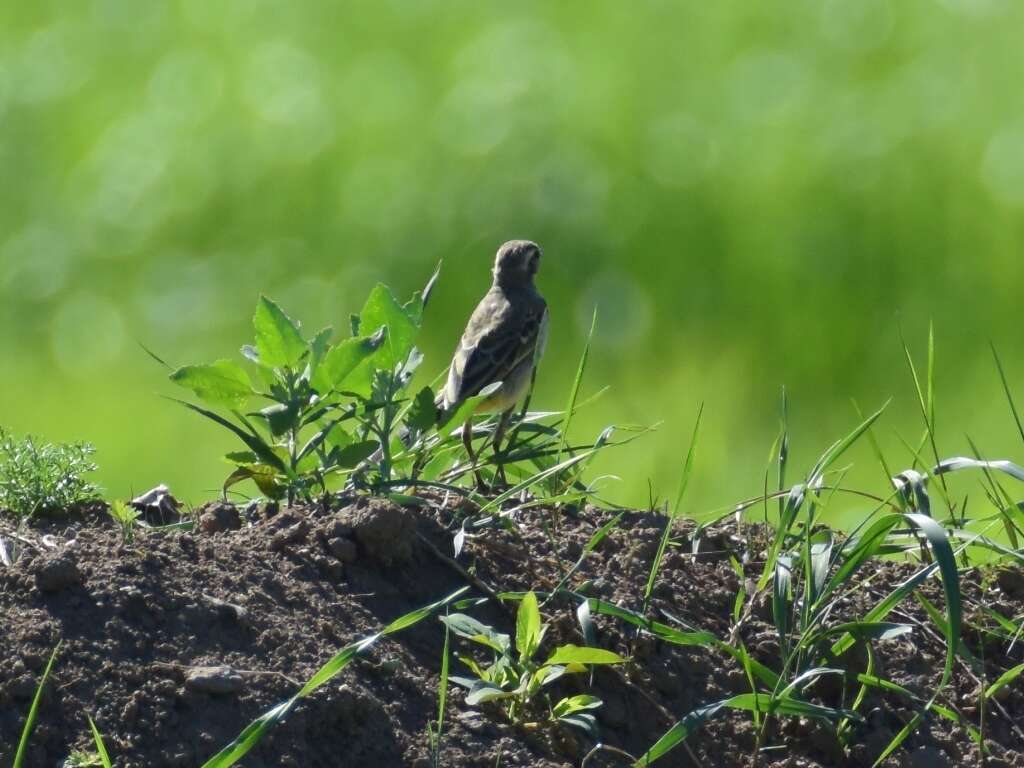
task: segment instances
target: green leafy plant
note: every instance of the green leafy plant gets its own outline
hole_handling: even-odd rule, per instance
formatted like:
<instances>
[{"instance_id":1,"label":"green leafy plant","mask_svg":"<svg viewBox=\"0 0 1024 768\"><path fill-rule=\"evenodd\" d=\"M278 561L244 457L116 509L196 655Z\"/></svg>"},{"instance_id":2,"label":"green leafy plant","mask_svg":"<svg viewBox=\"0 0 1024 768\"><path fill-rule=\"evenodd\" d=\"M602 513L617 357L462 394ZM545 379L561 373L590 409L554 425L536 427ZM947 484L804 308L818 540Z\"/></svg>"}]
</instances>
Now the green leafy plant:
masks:
<instances>
[{"instance_id":1,"label":"green leafy plant","mask_svg":"<svg viewBox=\"0 0 1024 768\"><path fill-rule=\"evenodd\" d=\"M69 755L65 760L63 764L63 768L102 768L103 764L98 754L76 750Z\"/></svg>"},{"instance_id":2,"label":"green leafy plant","mask_svg":"<svg viewBox=\"0 0 1024 768\"><path fill-rule=\"evenodd\" d=\"M581 471L603 447L628 443L632 437L614 442L612 428L605 429L593 444L571 445L565 435L577 408L577 397L589 346L584 351L566 413L522 411L512 420L504 450L478 464L468 460L458 431L491 392L487 389L463 402L439 423L434 390L428 385L410 393L410 384L423 359L415 344L421 329L425 307L438 275L436 270L423 290L403 304L382 284L374 288L359 314L350 318L352 336L332 344L329 327L306 339L300 325L271 300L261 296L253 320L255 342L242 348L242 356L250 366L228 359L173 369L170 380L190 390L200 403L178 401L237 436L245 448L224 457L234 468L224 483L225 492L241 482L252 481L263 495L275 499L306 499L343 489L387 493L423 486L474 494L458 486L466 477L489 471L491 485L507 471L515 484L490 502L492 507L530 489L550 503L571 503L592 495L593 489L580 482ZM475 425L472 433L485 443L495 436L497 417Z\"/></svg>"},{"instance_id":3,"label":"green leafy plant","mask_svg":"<svg viewBox=\"0 0 1024 768\"><path fill-rule=\"evenodd\" d=\"M123 543L128 544L134 540L134 531L137 521L140 516L140 511L120 500L115 500L109 506L108 513L120 529Z\"/></svg>"},{"instance_id":4,"label":"green leafy plant","mask_svg":"<svg viewBox=\"0 0 1024 768\"><path fill-rule=\"evenodd\" d=\"M473 673L474 677L450 676L451 681L467 689L466 703L472 706L492 702L501 702L509 719L525 727L535 728L544 723L564 723L595 733L597 719L589 712L603 704L596 696L584 695L566 697L552 704L544 689L566 674L586 672L591 666L623 663L625 659L614 652L599 648L569 644L558 647L543 661L537 655L549 625L542 623L536 595L529 591L522 597L517 614L515 645L507 634L503 634L465 614L453 614L440 618L451 632L488 649L494 658L486 667L465 654L458 657ZM543 700L545 708L537 706L538 700Z\"/></svg>"},{"instance_id":5,"label":"green leafy plant","mask_svg":"<svg viewBox=\"0 0 1024 768\"><path fill-rule=\"evenodd\" d=\"M192 391L202 404L182 403L236 435L246 448L225 457L235 468L224 483L225 490L250 479L267 498L309 498L349 483L364 485L391 478L399 414L404 405L403 393L422 358L414 347L436 272L425 289L402 305L384 284L374 288L360 313L351 317L352 336L331 344L332 329L326 328L308 339L303 337L300 325L271 300L261 296L253 318L254 344L242 347L242 355L255 370L256 383L242 365L231 360L180 367L170 374L171 381ZM416 412L419 429L434 423L435 413ZM262 401L268 404L251 411L252 401Z\"/></svg>"},{"instance_id":6,"label":"green leafy plant","mask_svg":"<svg viewBox=\"0 0 1024 768\"><path fill-rule=\"evenodd\" d=\"M56 513L76 504L95 498L99 491L98 487L84 476L97 470L97 465L90 459L96 450L88 443L55 444L38 442L31 435L18 440L0 426L0 509L7 509L24 520L38 514Z\"/></svg>"}]
</instances>

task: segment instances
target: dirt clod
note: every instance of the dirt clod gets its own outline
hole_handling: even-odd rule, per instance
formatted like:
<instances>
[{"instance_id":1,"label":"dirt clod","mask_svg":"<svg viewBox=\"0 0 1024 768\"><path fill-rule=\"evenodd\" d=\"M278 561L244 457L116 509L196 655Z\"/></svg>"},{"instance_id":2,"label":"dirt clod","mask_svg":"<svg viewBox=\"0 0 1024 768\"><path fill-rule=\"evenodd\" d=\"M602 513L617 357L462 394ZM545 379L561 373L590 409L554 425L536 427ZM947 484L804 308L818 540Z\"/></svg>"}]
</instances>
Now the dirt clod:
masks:
<instances>
[{"instance_id":1,"label":"dirt clod","mask_svg":"<svg viewBox=\"0 0 1024 768\"><path fill-rule=\"evenodd\" d=\"M74 558L68 553L62 552L51 556L45 555L35 560L32 564L31 570L35 577L37 587L43 592L54 593L82 583L83 577Z\"/></svg>"},{"instance_id":2,"label":"dirt clod","mask_svg":"<svg viewBox=\"0 0 1024 768\"><path fill-rule=\"evenodd\" d=\"M329 552L336 558L343 563L353 563L357 558L358 554L356 544L349 539L341 537L335 537L330 539L326 542L326 546Z\"/></svg>"},{"instance_id":3,"label":"dirt clod","mask_svg":"<svg viewBox=\"0 0 1024 768\"><path fill-rule=\"evenodd\" d=\"M356 539L367 555L386 565L408 562L412 554L416 529L414 513L410 510L389 502L374 500L361 508L357 506L349 509L348 521L352 528Z\"/></svg>"},{"instance_id":4,"label":"dirt clod","mask_svg":"<svg viewBox=\"0 0 1024 768\"><path fill-rule=\"evenodd\" d=\"M222 502L211 502L200 509L199 524L200 528L204 533L211 534L231 530L238 530L241 526L241 518L238 510L234 505Z\"/></svg>"},{"instance_id":5,"label":"dirt clod","mask_svg":"<svg viewBox=\"0 0 1024 768\"><path fill-rule=\"evenodd\" d=\"M222 665L207 667L195 667L190 669L185 680L186 687L197 692L219 695L237 693L243 689L243 677L230 667Z\"/></svg>"},{"instance_id":6,"label":"dirt clod","mask_svg":"<svg viewBox=\"0 0 1024 768\"><path fill-rule=\"evenodd\" d=\"M308 521L304 517L288 527L273 534L269 543L269 547L271 551L280 551L290 545L295 545L305 542L309 533L310 527ZM283 522L289 518L282 517L277 519L279 523Z\"/></svg>"},{"instance_id":7,"label":"dirt clod","mask_svg":"<svg viewBox=\"0 0 1024 768\"><path fill-rule=\"evenodd\" d=\"M1024 598L1024 572L1018 569L1006 568L997 570L996 579L999 586L1008 596L1019 598Z\"/></svg>"}]
</instances>

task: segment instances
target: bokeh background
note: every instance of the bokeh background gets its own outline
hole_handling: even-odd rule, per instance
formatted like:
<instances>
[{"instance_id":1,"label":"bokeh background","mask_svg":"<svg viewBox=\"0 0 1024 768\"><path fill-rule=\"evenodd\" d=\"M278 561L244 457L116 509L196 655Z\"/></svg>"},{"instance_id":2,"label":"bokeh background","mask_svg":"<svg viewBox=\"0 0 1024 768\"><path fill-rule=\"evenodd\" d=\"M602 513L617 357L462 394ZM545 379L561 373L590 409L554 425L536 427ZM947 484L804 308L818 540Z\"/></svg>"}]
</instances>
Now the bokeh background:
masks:
<instances>
[{"instance_id":1,"label":"bokeh background","mask_svg":"<svg viewBox=\"0 0 1024 768\"><path fill-rule=\"evenodd\" d=\"M423 337L426 379L443 369L469 310L486 287L491 254L504 238L532 237L546 249L540 284L552 307L552 334L535 401L542 408L563 406L595 303L600 315L585 389L612 388L576 422L581 441L611 423L663 423L657 433L605 457L596 471L621 477L604 485L610 499L645 505L649 494L672 495L698 403L706 401L704 429L687 513L697 515L758 492L778 422L780 388L789 388L794 468L801 468L857 421L851 398L867 410L895 398L877 434L897 466L911 463L899 436L916 443L922 426L897 331L899 323L923 365L929 321L936 325L939 448L946 454L968 453L967 433L989 454L1020 458L1023 450L1001 393L988 343L995 342L1024 400L1024 352L1021 341L1024 222L1024 5L1008 0L804 0L762 3L656 2L482 3L475 0L336 2L57 0L0 4L0 425L57 440L87 439L98 445L101 483L115 496L165 483L192 502L210 496L226 473L217 456L231 444L208 423L160 397L177 392L135 342L141 341L177 365L234 355L247 340L256 295L266 291L311 330L329 324L342 329L377 280L408 296L443 258L444 270ZM881 489L884 479L866 447L854 454L854 478Z\"/></svg>"}]
</instances>

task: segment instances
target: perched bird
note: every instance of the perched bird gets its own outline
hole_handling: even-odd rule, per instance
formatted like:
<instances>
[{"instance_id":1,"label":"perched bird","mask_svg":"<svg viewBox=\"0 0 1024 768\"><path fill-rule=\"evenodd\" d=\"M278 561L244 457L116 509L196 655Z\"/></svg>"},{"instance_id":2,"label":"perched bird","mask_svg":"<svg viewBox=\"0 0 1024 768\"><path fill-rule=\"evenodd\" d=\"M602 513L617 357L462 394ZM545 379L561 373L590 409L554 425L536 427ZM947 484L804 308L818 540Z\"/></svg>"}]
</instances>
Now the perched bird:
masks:
<instances>
[{"instance_id":1,"label":"perched bird","mask_svg":"<svg viewBox=\"0 0 1024 768\"><path fill-rule=\"evenodd\" d=\"M513 240L503 244L497 252L494 264L492 285L472 314L453 357L446 385L438 395L437 402L443 418L468 398L477 395L490 384L501 383L477 408L475 412L502 413L492 441L496 455L513 409L529 387L535 366L543 351L546 340L548 315L547 306L534 284L542 251L536 243L524 240ZM462 438L474 467L477 459L472 447L472 418L464 424ZM478 485L484 486L479 471L474 470Z\"/></svg>"}]
</instances>

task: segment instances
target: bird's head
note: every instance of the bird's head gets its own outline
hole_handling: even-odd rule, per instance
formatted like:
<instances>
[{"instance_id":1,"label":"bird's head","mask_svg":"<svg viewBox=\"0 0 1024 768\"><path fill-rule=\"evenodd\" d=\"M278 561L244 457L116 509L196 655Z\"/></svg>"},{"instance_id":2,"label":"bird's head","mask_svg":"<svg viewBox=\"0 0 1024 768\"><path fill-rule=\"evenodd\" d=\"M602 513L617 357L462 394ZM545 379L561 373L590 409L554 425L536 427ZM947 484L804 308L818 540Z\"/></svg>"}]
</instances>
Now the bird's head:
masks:
<instances>
[{"instance_id":1,"label":"bird's head","mask_svg":"<svg viewBox=\"0 0 1024 768\"><path fill-rule=\"evenodd\" d=\"M523 240L514 240L504 243L497 251L493 272L495 283L504 287L516 287L530 284L539 267L541 250L537 244L531 241Z\"/></svg>"}]
</instances>

